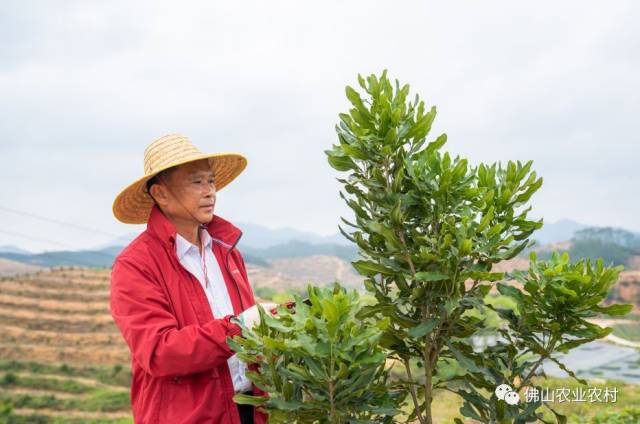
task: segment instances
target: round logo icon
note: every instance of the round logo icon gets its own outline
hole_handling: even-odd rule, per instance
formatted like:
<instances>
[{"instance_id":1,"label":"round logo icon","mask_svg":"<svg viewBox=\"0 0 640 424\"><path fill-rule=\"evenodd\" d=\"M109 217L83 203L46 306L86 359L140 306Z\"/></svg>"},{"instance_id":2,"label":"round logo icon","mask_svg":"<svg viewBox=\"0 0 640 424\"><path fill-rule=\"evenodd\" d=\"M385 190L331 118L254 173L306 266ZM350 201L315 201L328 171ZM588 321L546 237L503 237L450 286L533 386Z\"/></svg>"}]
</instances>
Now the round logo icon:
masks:
<instances>
[{"instance_id":1,"label":"round logo icon","mask_svg":"<svg viewBox=\"0 0 640 424\"><path fill-rule=\"evenodd\" d=\"M495 390L496 397L501 400L504 400L506 394L513 391L513 389L507 384L500 384Z\"/></svg>"},{"instance_id":2,"label":"round logo icon","mask_svg":"<svg viewBox=\"0 0 640 424\"><path fill-rule=\"evenodd\" d=\"M495 394L498 399L503 400L510 405L517 405L520 400L518 393L514 391L510 385L506 384L500 384L495 390Z\"/></svg>"}]
</instances>

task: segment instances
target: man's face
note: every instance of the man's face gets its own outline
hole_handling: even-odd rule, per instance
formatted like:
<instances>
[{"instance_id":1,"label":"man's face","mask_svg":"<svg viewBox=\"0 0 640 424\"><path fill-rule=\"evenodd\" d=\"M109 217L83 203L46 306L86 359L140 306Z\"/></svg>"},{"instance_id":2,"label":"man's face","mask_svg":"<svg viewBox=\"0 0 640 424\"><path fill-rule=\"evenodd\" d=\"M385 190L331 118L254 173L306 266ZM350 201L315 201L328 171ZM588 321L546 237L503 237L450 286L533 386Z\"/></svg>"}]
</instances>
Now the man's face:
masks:
<instances>
[{"instance_id":1,"label":"man's face","mask_svg":"<svg viewBox=\"0 0 640 424\"><path fill-rule=\"evenodd\" d=\"M216 191L213 171L207 160L203 159L178 166L167 177L160 180L159 184L152 186L151 190L156 190L157 195L153 194L165 214L172 218L187 221L194 221L194 217L200 223L207 223L212 220L216 198Z\"/></svg>"}]
</instances>

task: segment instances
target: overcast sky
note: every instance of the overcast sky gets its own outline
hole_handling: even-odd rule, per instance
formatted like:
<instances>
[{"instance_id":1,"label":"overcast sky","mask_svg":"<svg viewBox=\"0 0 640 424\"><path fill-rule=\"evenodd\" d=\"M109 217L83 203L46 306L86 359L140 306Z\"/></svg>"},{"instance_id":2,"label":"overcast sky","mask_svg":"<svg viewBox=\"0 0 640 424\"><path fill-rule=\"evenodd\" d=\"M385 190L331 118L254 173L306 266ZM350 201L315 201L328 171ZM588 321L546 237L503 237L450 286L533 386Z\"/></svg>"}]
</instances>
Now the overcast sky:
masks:
<instances>
[{"instance_id":1,"label":"overcast sky","mask_svg":"<svg viewBox=\"0 0 640 424\"><path fill-rule=\"evenodd\" d=\"M275 228L287 226L327 235L336 232L340 217L350 213L338 195L337 173L328 165L324 152L337 140L334 129L338 113L348 110L343 87L356 84L356 74L380 73L386 67L391 77L409 85L439 111L430 138L447 132L447 150L468 158L471 163L530 159L545 184L532 199L534 217L544 217L546 223L568 218L590 225L610 225L640 231L640 179L638 175L640 116L640 3L632 1L479 1L356 1L128 2L4 1L0 18L0 202L0 245L11 244L34 250L89 247L109 241L113 236L142 231L144 227L121 224L112 216L112 202L118 192L143 174L143 149L156 138L170 132L184 133L204 152L238 151L248 158L248 168L219 194L215 212L233 222L249 222ZM8 212L6 207L102 231L91 233Z\"/></svg>"}]
</instances>

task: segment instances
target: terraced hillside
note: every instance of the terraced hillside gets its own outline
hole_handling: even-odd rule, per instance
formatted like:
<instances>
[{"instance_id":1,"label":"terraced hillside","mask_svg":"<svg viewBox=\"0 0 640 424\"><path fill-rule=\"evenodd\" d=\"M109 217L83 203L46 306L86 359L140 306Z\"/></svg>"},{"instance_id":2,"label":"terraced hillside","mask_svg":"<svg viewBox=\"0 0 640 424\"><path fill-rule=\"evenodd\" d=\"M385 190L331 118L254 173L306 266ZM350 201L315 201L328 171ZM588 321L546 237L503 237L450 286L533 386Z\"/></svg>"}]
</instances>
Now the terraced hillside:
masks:
<instances>
[{"instance_id":1,"label":"terraced hillside","mask_svg":"<svg viewBox=\"0 0 640 424\"><path fill-rule=\"evenodd\" d=\"M109 312L109 299L110 269L63 267L51 269L42 269L11 276L0 276L0 423L3 422L3 402L13 408L11 422L40 423L89 423L132 422L129 397L130 377L129 351ZM338 258L318 255L291 259L270 260L269 267L249 266L247 270L253 287L269 287L276 292L304 286L308 283L325 284L337 279L352 287L361 285L360 279L346 261Z\"/></svg>"},{"instance_id":2,"label":"terraced hillside","mask_svg":"<svg viewBox=\"0 0 640 424\"><path fill-rule=\"evenodd\" d=\"M110 269L59 268L11 277L0 278L0 402L6 405L0 409L0 423L3 415L11 415L9 422L42 423L132 423L129 394L130 380L129 351L109 313L109 291Z\"/></svg>"}]
</instances>

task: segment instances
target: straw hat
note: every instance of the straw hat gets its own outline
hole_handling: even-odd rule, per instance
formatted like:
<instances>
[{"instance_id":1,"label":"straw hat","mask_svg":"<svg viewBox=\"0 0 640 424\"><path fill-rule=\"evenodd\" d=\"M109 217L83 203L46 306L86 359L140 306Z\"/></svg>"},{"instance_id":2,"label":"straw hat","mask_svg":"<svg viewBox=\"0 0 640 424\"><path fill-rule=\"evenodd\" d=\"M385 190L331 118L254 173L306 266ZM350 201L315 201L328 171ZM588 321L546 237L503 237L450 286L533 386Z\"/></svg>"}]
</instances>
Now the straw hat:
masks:
<instances>
[{"instance_id":1,"label":"straw hat","mask_svg":"<svg viewBox=\"0 0 640 424\"><path fill-rule=\"evenodd\" d=\"M220 190L232 181L243 171L247 164L246 158L240 154L230 153L205 154L199 151L188 138L180 134L168 134L153 141L144 151L144 175L121 191L115 199L113 205L113 213L120 222L131 224L142 224L147 222L149 215L154 204L153 200L146 190L146 182L160 172L171 167L202 159L208 159L212 167L216 184L216 192Z\"/></svg>"}]
</instances>

